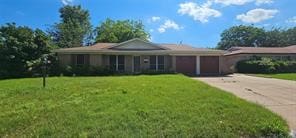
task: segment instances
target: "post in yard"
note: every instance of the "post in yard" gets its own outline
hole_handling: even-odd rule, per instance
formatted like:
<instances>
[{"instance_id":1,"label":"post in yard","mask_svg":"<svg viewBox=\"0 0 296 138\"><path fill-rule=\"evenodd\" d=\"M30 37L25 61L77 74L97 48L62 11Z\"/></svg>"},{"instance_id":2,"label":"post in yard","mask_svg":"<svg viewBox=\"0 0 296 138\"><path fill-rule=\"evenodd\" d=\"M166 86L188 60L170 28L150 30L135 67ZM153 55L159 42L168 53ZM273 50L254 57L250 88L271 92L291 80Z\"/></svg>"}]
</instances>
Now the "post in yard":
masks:
<instances>
[{"instance_id":1,"label":"post in yard","mask_svg":"<svg viewBox=\"0 0 296 138\"><path fill-rule=\"evenodd\" d=\"M44 57L43 60L42 70L43 82L43 88L47 87L46 86L46 67L47 61L47 57Z\"/></svg>"},{"instance_id":2,"label":"post in yard","mask_svg":"<svg viewBox=\"0 0 296 138\"><path fill-rule=\"evenodd\" d=\"M46 86L46 66L44 64L42 67L43 81L43 88L47 87Z\"/></svg>"}]
</instances>

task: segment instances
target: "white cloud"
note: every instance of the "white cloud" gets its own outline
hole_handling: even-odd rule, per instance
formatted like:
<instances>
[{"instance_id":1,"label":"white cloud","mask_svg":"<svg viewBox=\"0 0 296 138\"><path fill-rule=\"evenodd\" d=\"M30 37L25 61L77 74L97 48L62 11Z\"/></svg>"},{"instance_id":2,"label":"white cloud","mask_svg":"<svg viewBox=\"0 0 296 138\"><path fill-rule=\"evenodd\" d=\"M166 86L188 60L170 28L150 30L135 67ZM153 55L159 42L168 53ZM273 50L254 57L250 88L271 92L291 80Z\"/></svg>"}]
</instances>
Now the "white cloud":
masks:
<instances>
[{"instance_id":1,"label":"white cloud","mask_svg":"<svg viewBox=\"0 0 296 138\"><path fill-rule=\"evenodd\" d=\"M286 20L287 23L296 23L296 16L293 17Z\"/></svg>"},{"instance_id":2,"label":"white cloud","mask_svg":"<svg viewBox=\"0 0 296 138\"><path fill-rule=\"evenodd\" d=\"M273 0L256 0L255 4L256 2L256 5L266 4L270 4L273 3Z\"/></svg>"},{"instance_id":3,"label":"white cloud","mask_svg":"<svg viewBox=\"0 0 296 138\"><path fill-rule=\"evenodd\" d=\"M151 21L155 22L161 20L161 18L157 16L153 16L151 19Z\"/></svg>"},{"instance_id":4,"label":"white cloud","mask_svg":"<svg viewBox=\"0 0 296 138\"><path fill-rule=\"evenodd\" d=\"M178 24L171 20L166 20L164 24L159 27L158 30L160 33L164 33L167 29L171 29L178 30L182 29L184 27L180 27Z\"/></svg>"},{"instance_id":5,"label":"white cloud","mask_svg":"<svg viewBox=\"0 0 296 138\"><path fill-rule=\"evenodd\" d=\"M215 3L219 3L227 6L232 5L244 5L251 2L255 2L256 5L267 4L273 3L273 0L211 0Z\"/></svg>"},{"instance_id":6,"label":"white cloud","mask_svg":"<svg viewBox=\"0 0 296 138\"><path fill-rule=\"evenodd\" d=\"M241 22L250 23L259 23L259 22L273 18L279 11L274 9L270 10L266 9L254 9L252 10L251 10L244 14L237 15L236 19L243 21Z\"/></svg>"},{"instance_id":7,"label":"white cloud","mask_svg":"<svg viewBox=\"0 0 296 138\"><path fill-rule=\"evenodd\" d=\"M178 11L179 14L183 15L187 15L193 17L194 20L199 21L203 23L204 23L208 22L210 17L218 17L222 15L221 12L218 11L214 9L210 9L211 3L209 0L208 2L201 5L196 4L198 3L190 2L182 3L178 6L180 7Z\"/></svg>"},{"instance_id":8,"label":"white cloud","mask_svg":"<svg viewBox=\"0 0 296 138\"><path fill-rule=\"evenodd\" d=\"M252 0L214 0L215 3L219 3L227 6L230 5L243 5L247 3L254 1Z\"/></svg>"},{"instance_id":9,"label":"white cloud","mask_svg":"<svg viewBox=\"0 0 296 138\"><path fill-rule=\"evenodd\" d=\"M68 5L73 3L74 0L61 0L64 5Z\"/></svg>"}]
</instances>

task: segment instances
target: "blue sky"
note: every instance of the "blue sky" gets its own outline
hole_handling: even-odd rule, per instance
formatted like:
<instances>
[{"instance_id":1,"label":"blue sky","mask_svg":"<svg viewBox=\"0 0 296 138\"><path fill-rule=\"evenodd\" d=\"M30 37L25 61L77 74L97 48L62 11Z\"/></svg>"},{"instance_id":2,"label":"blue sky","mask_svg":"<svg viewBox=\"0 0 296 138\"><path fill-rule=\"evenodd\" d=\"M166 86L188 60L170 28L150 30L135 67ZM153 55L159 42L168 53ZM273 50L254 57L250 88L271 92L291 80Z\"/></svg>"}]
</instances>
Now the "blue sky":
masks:
<instances>
[{"instance_id":1,"label":"blue sky","mask_svg":"<svg viewBox=\"0 0 296 138\"><path fill-rule=\"evenodd\" d=\"M0 0L0 25L10 22L14 22L18 25L25 25L34 28L39 28L45 30L51 25L60 20L58 11L60 7L67 4L74 5L80 4L85 9L89 10L93 26L97 26L107 18L116 19L120 20L125 19L142 20L145 26L146 30L150 32L151 36L151 41L158 43L177 43L181 42L198 47L215 47L219 41L221 32L229 27L242 24L246 25L253 24L260 27L264 27L268 29L274 26L284 28L296 26L296 9L295 11L296 0Z\"/></svg>"}]
</instances>

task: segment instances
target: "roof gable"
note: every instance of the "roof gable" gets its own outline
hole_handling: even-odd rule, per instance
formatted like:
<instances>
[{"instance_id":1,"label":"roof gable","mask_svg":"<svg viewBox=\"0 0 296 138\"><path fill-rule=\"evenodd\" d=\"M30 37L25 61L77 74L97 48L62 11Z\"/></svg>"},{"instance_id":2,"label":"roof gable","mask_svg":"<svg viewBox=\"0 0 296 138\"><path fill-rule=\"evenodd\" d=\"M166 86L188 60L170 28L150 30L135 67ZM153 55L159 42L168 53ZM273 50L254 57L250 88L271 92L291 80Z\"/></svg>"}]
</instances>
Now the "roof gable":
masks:
<instances>
[{"instance_id":1,"label":"roof gable","mask_svg":"<svg viewBox=\"0 0 296 138\"><path fill-rule=\"evenodd\" d=\"M161 46L156 44L152 43L136 38L137 39L132 39L128 41L123 42L115 45L109 48L109 49L124 50L166 50L167 48Z\"/></svg>"}]
</instances>

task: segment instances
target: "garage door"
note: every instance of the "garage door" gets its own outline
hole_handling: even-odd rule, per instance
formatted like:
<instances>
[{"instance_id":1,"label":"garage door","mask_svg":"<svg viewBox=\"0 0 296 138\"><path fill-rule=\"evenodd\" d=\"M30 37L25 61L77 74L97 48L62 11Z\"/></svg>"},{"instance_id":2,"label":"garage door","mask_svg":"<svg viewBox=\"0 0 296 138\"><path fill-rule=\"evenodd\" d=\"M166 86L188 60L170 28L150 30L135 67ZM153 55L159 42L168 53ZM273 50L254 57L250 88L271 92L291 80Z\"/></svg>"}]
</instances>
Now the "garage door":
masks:
<instances>
[{"instance_id":1,"label":"garage door","mask_svg":"<svg viewBox=\"0 0 296 138\"><path fill-rule=\"evenodd\" d=\"M219 74L219 57L217 56L201 56L200 59L200 74L203 75L215 75Z\"/></svg>"},{"instance_id":2,"label":"garage door","mask_svg":"<svg viewBox=\"0 0 296 138\"><path fill-rule=\"evenodd\" d=\"M196 57L194 56L177 56L176 59L176 72L185 74L186 75L195 75L196 73Z\"/></svg>"}]
</instances>

